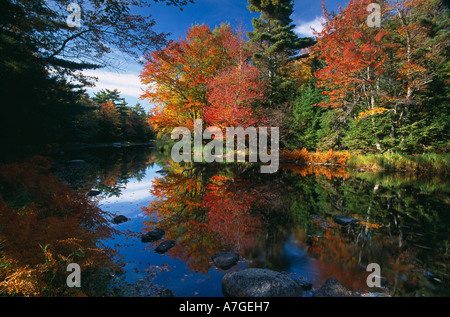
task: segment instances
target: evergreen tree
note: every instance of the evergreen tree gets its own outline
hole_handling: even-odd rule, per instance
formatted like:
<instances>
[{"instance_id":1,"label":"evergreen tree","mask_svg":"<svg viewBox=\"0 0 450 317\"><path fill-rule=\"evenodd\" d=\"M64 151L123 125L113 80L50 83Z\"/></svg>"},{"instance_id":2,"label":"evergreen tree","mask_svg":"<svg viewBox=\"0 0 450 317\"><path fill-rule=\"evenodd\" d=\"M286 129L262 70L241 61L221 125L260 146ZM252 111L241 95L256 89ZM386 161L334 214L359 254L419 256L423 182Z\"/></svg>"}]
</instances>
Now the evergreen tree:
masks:
<instances>
[{"instance_id":1,"label":"evergreen tree","mask_svg":"<svg viewBox=\"0 0 450 317\"><path fill-rule=\"evenodd\" d=\"M293 131L292 139L290 140L289 144L295 148L301 149L303 147L310 151L316 150L319 141L320 123L321 118L325 108L315 106L315 104L319 103L321 99L321 91L315 87L315 82L311 80L308 84L302 87L293 103L293 114L290 126Z\"/></svg>"},{"instance_id":2,"label":"evergreen tree","mask_svg":"<svg viewBox=\"0 0 450 317\"><path fill-rule=\"evenodd\" d=\"M261 12L260 17L252 20L254 30L248 33L248 37L255 46L255 52L253 56L255 63L262 72L267 78L270 86L268 102L270 107L285 106L284 103L291 100L295 92L295 80L289 76L289 68L294 60L301 58L300 50L308 47L314 44L313 38L299 38L294 32L295 25L292 22L291 16L293 12L294 0L249 0L249 4L248 9L252 12Z\"/></svg>"}]
</instances>

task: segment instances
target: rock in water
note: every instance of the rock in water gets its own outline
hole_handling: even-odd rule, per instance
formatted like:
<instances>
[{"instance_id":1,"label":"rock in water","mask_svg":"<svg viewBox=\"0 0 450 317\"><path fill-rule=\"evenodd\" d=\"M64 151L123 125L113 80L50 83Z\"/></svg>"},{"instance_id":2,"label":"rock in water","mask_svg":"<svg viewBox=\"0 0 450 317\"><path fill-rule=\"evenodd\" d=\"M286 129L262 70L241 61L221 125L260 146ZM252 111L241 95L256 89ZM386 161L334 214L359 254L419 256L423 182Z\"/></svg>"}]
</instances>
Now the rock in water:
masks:
<instances>
[{"instance_id":1,"label":"rock in water","mask_svg":"<svg viewBox=\"0 0 450 317\"><path fill-rule=\"evenodd\" d=\"M160 253L164 253L171 249L172 248L176 245L176 241L172 240L166 240L162 242L161 242L155 250L155 252Z\"/></svg>"},{"instance_id":2,"label":"rock in water","mask_svg":"<svg viewBox=\"0 0 450 317\"><path fill-rule=\"evenodd\" d=\"M118 224L123 223L129 220L126 216L121 215L117 215L119 216L114 217L113 222L114 224Z\"/></svg>"},{"instance_id":3,"label":"rock in water","mask_svg":"<svg viewBox=\"0 0 450 317\"><path fill-rule=\"evenodd\" d=\"M349 290L338 281L336 279L330 278L317 290L314 292L313 297L352 297L353 293Z\"/></svg>"},{"instance_id":4,"label":"rock in water","mask_svg":"<svg viewBox=\"0 0 450 317\"><path fill-rule=\"evenodd\" d=\"M225 270L230 268L238 263L239 259L239 254L234 253L230 252L218 252L211 257L212 260L217 267Z\"/></svg>"},{"instance_id":5,"label":"rock in water","mask_svg":"<svg viewBox=\"0 0 450 317\"><path fill-rule=\"evenodd\" d=\"M339 224L345 226L355 223L360 222L360 220L351 217L339 215L335 215L337 216L334 216L334 221Z\"/></svg>"},{"instance_id":6,"label":"rock in water","mask_svg":"<svg viewBox=\"0 0 450 317\"><path fill-rule=\"evenodd\" d=\"M141 240L142 242L146 243L156 241L160 239L164 236L165 232L163 229L157 228L153 230L146 233L142 235Z\"/></svg>"},{"instance_id":7,"label":"rock in water","mask_svg":"<svg viewBox=\"0 0 450 317\"><path fill-rule=\"evenodd\" d=\"M222 280L222 291L225 296L230 297L300 297L302 293L302 287L297 281L285 274L267 269L255 268L249 268L241 271L227 273Z\"/></svg>"}]
</instances>

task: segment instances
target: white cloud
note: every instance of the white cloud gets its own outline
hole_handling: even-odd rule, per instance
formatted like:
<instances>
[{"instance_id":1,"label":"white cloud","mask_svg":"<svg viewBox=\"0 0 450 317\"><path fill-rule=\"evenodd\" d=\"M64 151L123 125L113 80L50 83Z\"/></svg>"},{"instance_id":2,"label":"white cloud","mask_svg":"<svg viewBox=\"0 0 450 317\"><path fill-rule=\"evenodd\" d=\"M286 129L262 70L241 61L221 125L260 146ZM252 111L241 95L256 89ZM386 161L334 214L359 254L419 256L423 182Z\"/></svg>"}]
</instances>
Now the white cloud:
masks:
<instances>
[{"instance_id":1,"label":"white cloud","mask_svg":"<svg viewBox=\"0 0 450 317\"><path fill-rule=\"evenodd\" d=\"M98 80L95 84L95 87L91 87L87 89L90 92L97 92L103 89L107 89L112 90L117 89L120 93L122 95L134 98L138 98L142 93L142 89L146 88L141 84L138 74L130 73L121 73L109 71L97 70L87 70L82 73L88 76L93 76L98 78Z\"/></svg>"},{"instance_id":2,"label":"white cloud","mask_svg":"<svg viewBox=\"0 0 450 317\"><path fill-rule=\"evenodd\" d=\"M294 30L294 32L303 37L312 37L314 36L313 31L313 29L318 32L322 31L322 25L323 17L316 17L314 20L310 21L300 21L296 23L297 25Z\"/></svg>"}]
</instances>

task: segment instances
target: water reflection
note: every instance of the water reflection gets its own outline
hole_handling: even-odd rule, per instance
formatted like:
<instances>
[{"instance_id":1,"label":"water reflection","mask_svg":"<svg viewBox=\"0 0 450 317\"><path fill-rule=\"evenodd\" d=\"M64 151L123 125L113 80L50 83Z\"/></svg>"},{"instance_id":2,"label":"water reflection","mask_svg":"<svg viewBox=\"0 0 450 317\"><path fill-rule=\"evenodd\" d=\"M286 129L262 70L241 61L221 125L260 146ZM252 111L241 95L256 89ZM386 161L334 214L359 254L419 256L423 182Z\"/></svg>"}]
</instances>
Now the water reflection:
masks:
<instances>
[{"instance_id":1,"label":"water reflection","mask_svg":"<svg viewBox=\"0 0 450 317\"><path fill-rule=\"evenodd\" d=\"M309 279L316 288L329 277L335 278L354 291L364 292L369 291L366 280L369 273L365 270L369 263L378 263L382 269L383 288L379 290L394 296L431 296L448 294L448 214L448 187L446 182L440 178L427 179L412 175L375 174L361 173L321 166L285 166L275 175L260 174L258 169L248 165L183 165L172 163L165 167L168 171L167 175L156 178L152 192L156 199L144 210L150 215L157 215L159 219L145 224L150 228L157 226L164 228L168 233L168 239L178 240L178 246L168 252L170 256L185 261L191 270L207 273L210 266L207 259L217 251L234 251L239 253L248 267L265 267L280 271L293 272ZM332 218L337 215L352 216L360 222L346 227L336 223Z\"/></svg>"},{"instance_id":2,"label":"water reflection","mask_svg":"<svg viewBox=\"0 0 450 317\"><path fill-rule=\"evenodd\" d=\"M9 276L8 282L38 265L43 274L38 282L60 295L68 290L43 281L48 274L45 249L38 248L38 244L52 252L52 257L74 255L77 248L68 249L68 242L78 243L83 250L92 250L92 255L82 258L97 269L121 265L123 276L113 269L93 280L107 296L154 296L166 291L177 296L221 296L221 278L227 272L248 267L263 267L285 272L309 280L315 289L330 277L336 278L355 292L379 291L395 296L450 296L448 279L449 241L449 188L447 178L434 175L427 177L403 173L372 173L320 166L282 165L276 174L261 174L259 166L248 164L180 164L172 162L166 153L161 153L149 148L124 148L120 149L95 149L61 155L54 166L48 165L39 171L52 171L58 178L45 174L29 174L30 166L18 173L12 183L7 181L14 169L2 168L2 181L0 259L2 277ZM140 234L161 227L166 233L162 240L176 240L176 246L160 255L153 251L161 241L142 243ZM241 255L240 263L228 270L217 269L209 258L218 251L234 251ZM382 288L370 289L366 283L368 273L365 269L369 263L377 263L381 266ZM336 223L336 215L352 217L360 221L347 226ZM115 214L125 215L130 220L117 226L110 221ZM79 214L91 210L83 223L70 216ZM76 239L85 234L95 245L82 244ZM90 189L98 189L101 194L92 198L85 195ZM14 186L23 186L28 178L28 190L15 190ZM54 246L66 246L65 251L57 253ZM75 200L85 208L72 209ZM63 226L57 217L66 217L67 223ZM115 257L108 252L113 249L117 252Z\"/></svg>"}]
</instances>

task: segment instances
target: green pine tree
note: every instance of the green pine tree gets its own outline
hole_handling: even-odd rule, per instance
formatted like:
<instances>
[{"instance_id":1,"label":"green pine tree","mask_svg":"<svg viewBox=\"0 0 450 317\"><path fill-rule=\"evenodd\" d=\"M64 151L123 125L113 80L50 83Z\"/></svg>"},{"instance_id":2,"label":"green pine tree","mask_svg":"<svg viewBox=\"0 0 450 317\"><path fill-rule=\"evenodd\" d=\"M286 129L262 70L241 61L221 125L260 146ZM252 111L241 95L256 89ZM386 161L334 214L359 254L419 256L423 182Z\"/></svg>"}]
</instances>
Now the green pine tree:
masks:
<instances>
[{"instance_id":1,"label":"green pine tree","mask_svg":"<svg viewBox=\"0 0 450 317\"><path fill-rule=\"evenodd\" d=\"M313 38L299 38L294 32L295 26L291 17L293 10L294 0L249 0L249 4L248 9L252 12L261 12L260 17L252 19L253 31L247 34L251 41L255 46L255 52L253 56L255 63L267 78L270 86L268 100L269 106L273 107L280 106L291 100L295 92L295 81L289 77L289 65L295 60L301 58L300 50L308 47L314 44Z\"/></svg>"}]
</instances>

